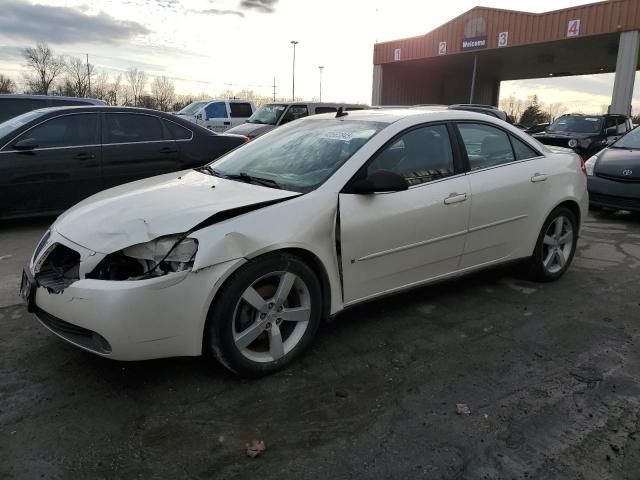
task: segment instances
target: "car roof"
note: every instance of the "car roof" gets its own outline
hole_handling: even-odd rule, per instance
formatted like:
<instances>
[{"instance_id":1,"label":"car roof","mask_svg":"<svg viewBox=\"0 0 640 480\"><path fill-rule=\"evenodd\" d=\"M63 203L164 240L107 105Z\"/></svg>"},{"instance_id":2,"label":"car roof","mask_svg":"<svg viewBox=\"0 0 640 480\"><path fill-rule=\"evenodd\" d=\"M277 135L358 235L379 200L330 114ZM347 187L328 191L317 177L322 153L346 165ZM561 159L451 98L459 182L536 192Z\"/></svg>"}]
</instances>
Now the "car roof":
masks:
<instances>
[{"instance_id":1,"label":"car roof","mask_svg":"<svg viewBox=\"0 0 640 480\"><path fill-rule=\"evenodd\" d=\"M105 102L101 100L93 98L77 97L66 96L44 95L18 94L0 94L0 99L36 100L72 101L76 101L85 102L89 104L105 106Z\"/></svg>"},{"instance_id":2,"label":"car roof","mask_svg":"<svg viewBox=\"0 0 640 480\"><path fill-rule=\"evenodd\" d=\"M351 120L370 121L386 123L390 124L400 120L413 118L416 123L443 120L472 120L487 121L504 125L509 125L508 123L493 116L473 111L448 109L437 106L431 107L409 108L398 108L370 109L345 112L347 115L339 118ZM337 114L331 113L323 114L306 117L300 120L306 121L316 119L326 119L335 118Z\"/></svg>"}]
</instances>

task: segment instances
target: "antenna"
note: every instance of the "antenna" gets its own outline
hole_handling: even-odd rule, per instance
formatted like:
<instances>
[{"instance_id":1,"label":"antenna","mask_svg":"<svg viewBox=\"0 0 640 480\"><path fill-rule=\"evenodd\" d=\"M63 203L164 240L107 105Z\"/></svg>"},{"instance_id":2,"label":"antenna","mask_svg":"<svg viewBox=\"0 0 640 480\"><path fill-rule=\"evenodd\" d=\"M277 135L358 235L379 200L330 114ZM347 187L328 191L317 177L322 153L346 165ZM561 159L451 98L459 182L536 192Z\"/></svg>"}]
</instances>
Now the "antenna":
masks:
<instances>
[{"instance_id":1,"label":"antenna","mask_svg":"<svg viewBox=\"0 0 640 480\"><path fill-rule=\"evenodd\" d=\"M343 117L348 115L348 112L345 112L342 106L340 106L337 111L335 117L336 118L338 118Z\"/></svg>"}]
</instances>

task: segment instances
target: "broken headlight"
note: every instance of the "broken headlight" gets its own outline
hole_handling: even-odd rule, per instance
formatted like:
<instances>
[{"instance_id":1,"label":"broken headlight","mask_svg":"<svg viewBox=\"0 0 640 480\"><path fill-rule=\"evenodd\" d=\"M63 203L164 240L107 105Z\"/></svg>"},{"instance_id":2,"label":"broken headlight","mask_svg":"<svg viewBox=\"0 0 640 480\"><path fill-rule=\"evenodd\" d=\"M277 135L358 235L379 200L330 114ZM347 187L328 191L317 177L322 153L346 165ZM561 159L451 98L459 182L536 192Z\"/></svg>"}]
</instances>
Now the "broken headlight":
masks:
<instances>
[{"instance_id":1,"label":"broken headlight","mask_svg":"<svg viewBox=\"0 0 640 480\"><path fill-rule=\"evenodd\" d=\"M146 273L159 274L183 271L191 268L197 251L198 245L196 240L192 238L185 238L181 235L171 235L158 238L149 242L128 247L122 250L124 256L135 259L142 263Z\"/></svg>"},{"instance_id":2,"label":"broken headlight","mask_svg":"<svg viewBox=\"0 0 640 480\"><path fill-rule=\"evenodd\" d=\"M196 240L192 238L185 238L183 234L160 237L152 241L131 246L106 256L91 273L87 274L87 278L107 280L138 280L166 274L188 270L192 268L198 245Z\"/></svg>"}]
</instances>

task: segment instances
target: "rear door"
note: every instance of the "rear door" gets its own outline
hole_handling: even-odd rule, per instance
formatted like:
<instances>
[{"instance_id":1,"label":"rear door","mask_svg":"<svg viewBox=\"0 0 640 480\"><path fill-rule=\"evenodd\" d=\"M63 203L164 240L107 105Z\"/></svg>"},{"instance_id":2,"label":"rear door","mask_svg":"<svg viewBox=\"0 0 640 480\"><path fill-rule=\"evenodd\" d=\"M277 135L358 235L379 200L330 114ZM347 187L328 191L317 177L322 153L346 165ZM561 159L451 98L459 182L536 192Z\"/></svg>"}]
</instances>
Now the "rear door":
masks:
<instances>
[{"instance_id":1,"label":"rear door","mask_svg":"<svg viewBox=\"0 0 640 480\"><path fill-rule=\"evenodd\" d=\"M340 231L345 303L350 303L448 274L456 270L463 250L469 217L471 198L467 177L463 172L456 149L452 149L451 139L453 130L442 124L420 126L407 130L388 143L365 167L367 175L380 170L391 171L403 176L411 186L407 191L364 195L351 193L341 193L339 197Z\"/></svg>"},{"instance_id":2,"label":"rear door","mask_svg":"<svg viewBox=\"0 0 640 480\"><path fill-rule=\"evenodd\" d=\"M0 216L7 216L11 214L22 215L61 211L102 189L101 171L100 167L101 151L99 136L100 118L99 113L83 113L81 114L67 114L45 120L25 132L5 146L0 153ZM25 144L30 144L32 148L24 149Z\"/></svg>"},{"instance_id":3,"label":"rear door","mask_svg":"<svg viewBox=\"0 0 640 480\"><path fill-rule=\"evenodd\" d=\"M122 113L104 113L102 134L103 148L103 175L105 188L111 187L143 178L179 170L182 168L178 148L174 139L159 117L150 114Z\"/></svg>"},{"instance_id":4,"label":"rear door","mask_svg":"<svg viewBox=\"0 0 640 480\"><path fill-rule=\"evenodd\" d=\"M523 236L529 233L532 225L538 225L540 212L545 210L544 200L548 197L551 182L550 173L545 170L545 157L524 142L507 132L495 126L479 122L460 122L457 126L464 153L467 158L469 171L468 176L472 197L469 228L467 239L460 265L461 269L477 266L509 258L522 243Z\"/></svg>"},{"instance_id":5,"label":"rear door","mask_svg":"<svg viewBox=\"0 0 640 480\"><path fill-rule=\"evenodd\" d=\"M249 117L253 114L252 104L248 102L229 102L230 123L232 127L245 123Z\"/></svg>"}]
</instances>

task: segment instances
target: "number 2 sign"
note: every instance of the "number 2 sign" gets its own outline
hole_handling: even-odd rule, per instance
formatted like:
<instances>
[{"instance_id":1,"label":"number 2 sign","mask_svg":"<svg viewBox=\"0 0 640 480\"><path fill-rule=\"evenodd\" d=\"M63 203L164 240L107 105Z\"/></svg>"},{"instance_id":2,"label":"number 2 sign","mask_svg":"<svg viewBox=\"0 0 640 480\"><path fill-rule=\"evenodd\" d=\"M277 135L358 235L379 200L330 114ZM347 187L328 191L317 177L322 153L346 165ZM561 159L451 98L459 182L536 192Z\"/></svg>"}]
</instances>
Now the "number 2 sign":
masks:
<instances>
[{"instance_id":1,"label":"number 2 sign","mask_svg":"<svg viewBox=\"0 0 640 480\"><path fill-rule=\"evenodd\" d=\"M441 41L440 43L439 41L438 51L438 55L445 55L447 52L447 45L446 41Z\"/></svg>"},{"instance_id":2,"label":"number 2 sign","mask_svg":"<svg viewBox=\"0 0 640 480\"><path fill-rule=\"evenodd\" d=\"M580 32L580 19L576 19L572 20L569 20L567 26L567 37L571 37L578 36Z\"/></svg>"}]
</instances>

